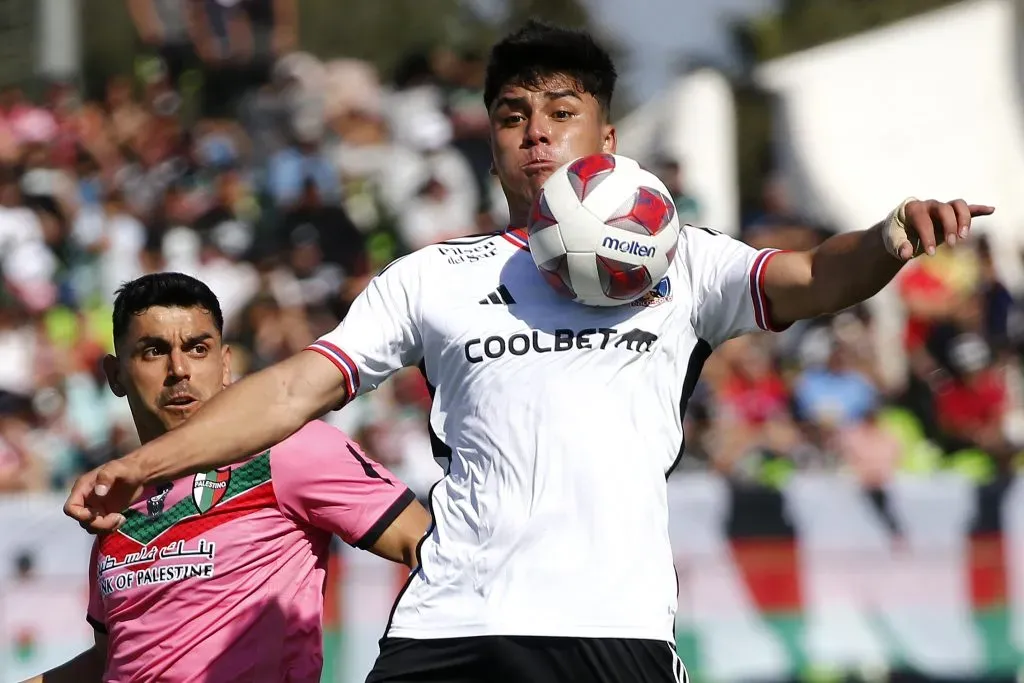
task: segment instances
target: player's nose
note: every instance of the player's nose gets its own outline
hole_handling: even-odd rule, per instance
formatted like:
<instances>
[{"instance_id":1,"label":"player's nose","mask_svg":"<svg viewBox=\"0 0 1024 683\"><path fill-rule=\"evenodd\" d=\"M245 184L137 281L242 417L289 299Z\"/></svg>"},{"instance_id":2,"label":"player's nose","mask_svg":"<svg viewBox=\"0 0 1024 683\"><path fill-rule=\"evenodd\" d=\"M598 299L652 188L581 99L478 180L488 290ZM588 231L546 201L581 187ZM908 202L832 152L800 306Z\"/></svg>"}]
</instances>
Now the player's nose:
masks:
<instances>
[{"instance_id":1,"label":"player's nose","mask_svg":"<svg viewBox=\"0 0 1024 683\"><path fill-rule=\"evenodd\" d=\"M531 116L524 131L524 141L527 146L534 146L540 144L550 144L550 128L547 119L541 116Z\"/></svg>"},{"instance_id":2,"label":"player's nose","mask_svg":"<svg viewBox=\"0 0 1024 683\"><path fill-rule=\"evenodd\" d=\"M190 376L190 369L187 354L179 350L173 350L168 357L168 367L167 371L170 378L179 379L188 379Z\"/></svg>"}]
</instances>

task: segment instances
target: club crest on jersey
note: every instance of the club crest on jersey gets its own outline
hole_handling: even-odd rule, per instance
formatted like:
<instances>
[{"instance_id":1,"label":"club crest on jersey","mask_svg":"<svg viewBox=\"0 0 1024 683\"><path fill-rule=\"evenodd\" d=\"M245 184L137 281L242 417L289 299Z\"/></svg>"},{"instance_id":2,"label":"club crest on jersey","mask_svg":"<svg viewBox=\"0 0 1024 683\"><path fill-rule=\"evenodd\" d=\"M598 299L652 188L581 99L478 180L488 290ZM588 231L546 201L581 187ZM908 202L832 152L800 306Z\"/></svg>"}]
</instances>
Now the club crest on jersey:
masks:
<instances>
[{"instance_id":1,"label":"club crest on jersey","mask_svg":"<svg viewBox=\"0 0 1024 683\"><path fill-rule=\"evenodd\" d=\"M193 500L200 513L205 513L221 501L227 490L231 474L231 469L217 470L196 474L193 483Z\"/></svg>"},{"instance_id":2,"label":"club crest on jersey","mask_svg":"<svg viewBox=\"0 0 1024 683\"><path fill-rule=\"evenodd\" d=\"M635 301L630 304L634 307L653 307L672 300L672 294L670 281L668 277L663 277L654 288Z\"/></svg>"},{"instance_id":3,"label":"club crest on jersey","mask_svg":"<svg viewBox=\"0 0 1024 683\"><path fill-rule=\"evenodd\" d=\"M166 497L173 487L173 483L164 483L157 486L154 495L147 499L147 514L152 517L163 513Z\"/></svg>"}]
</instances>

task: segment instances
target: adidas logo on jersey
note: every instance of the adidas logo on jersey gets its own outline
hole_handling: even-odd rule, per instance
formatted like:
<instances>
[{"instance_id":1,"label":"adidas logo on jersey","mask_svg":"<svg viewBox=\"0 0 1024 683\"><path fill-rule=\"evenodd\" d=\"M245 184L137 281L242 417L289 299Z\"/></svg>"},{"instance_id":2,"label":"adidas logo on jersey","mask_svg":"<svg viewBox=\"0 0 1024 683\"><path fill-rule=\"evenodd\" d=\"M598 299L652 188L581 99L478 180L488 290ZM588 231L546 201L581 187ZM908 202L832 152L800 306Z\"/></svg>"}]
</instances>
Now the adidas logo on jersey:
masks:
<instances>
[{"instance_id":1,"label":"adidas logo on jersey","mask_svg":"<svg viewBox=\"0 0 1024 683\"><path fill-rule=\"evenodd\" d=\"M478 303L483 305L492 304L504 305L515 304L516 302L508 290L504 285L500 285L497 289L488 294L485 298L481 299Z\"/></svg>"}]
</instances>

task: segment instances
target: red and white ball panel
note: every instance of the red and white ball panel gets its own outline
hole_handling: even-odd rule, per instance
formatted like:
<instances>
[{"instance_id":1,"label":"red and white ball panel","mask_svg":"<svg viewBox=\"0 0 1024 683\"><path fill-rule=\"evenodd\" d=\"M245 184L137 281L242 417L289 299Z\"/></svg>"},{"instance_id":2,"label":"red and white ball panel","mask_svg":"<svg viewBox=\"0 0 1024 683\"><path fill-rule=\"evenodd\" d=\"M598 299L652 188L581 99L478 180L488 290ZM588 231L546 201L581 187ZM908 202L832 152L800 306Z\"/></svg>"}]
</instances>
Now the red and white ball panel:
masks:
<instances>
[{"instance_id":1,"label":"red and white ball panel","mask_svg":"<svg viewBox=\"0 0 1024 683\"><path fill-rule=\"evenodd\" d=\"M616 306L632 301L649 291L665 274L675 254L679 232L678 218L669 192L654 175L640 168L634 160L615 155L594 155L566 164L548 179L535 201L528 228L531 252L538 267L545 271L558 272L565 286L556 289L582 303L599 306Z\"/></svg>"}]
</instances>

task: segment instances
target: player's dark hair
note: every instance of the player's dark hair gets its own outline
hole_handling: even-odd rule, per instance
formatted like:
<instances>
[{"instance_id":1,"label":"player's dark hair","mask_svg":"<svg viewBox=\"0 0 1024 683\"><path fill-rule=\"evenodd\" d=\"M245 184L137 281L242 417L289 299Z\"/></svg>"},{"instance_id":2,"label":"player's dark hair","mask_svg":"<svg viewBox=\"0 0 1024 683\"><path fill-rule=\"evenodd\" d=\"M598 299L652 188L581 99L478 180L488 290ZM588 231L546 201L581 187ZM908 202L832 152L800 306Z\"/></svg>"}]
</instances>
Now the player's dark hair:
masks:
<instances>
[{"instance_id":1,"label":"player's dark hair","mask_svg":"<svg viewBox=\"0 0 1024 683\"><path fill-rule=\"evenodd\" d=\"M208 286L196 278L178 272L162 272L146 275L125 283L117 290L113 310L113 332L115 344L119 342L127 332L132 316L141 314L153 306L184 308L201 308L211 315L219 334L223 334L223 316L218 299Z\"/></svg>"},{"instance_id":2,"label":"player's dark hair","mask_svg":"<svg viewBox=\"0 0 1024 683\"><path fill-rule=\"evenodd\" d=\"M526 87L537 87L553 75L563 75L575 80L579 90L595 97L605 114L609 112L617 76L612 57L587 32L559 27L530 19L525 25L496 44L492 49L487 67L484 92L484 101L488 111L502 88L508 85L518 85Z\"/></svg>"}]
</instances>

